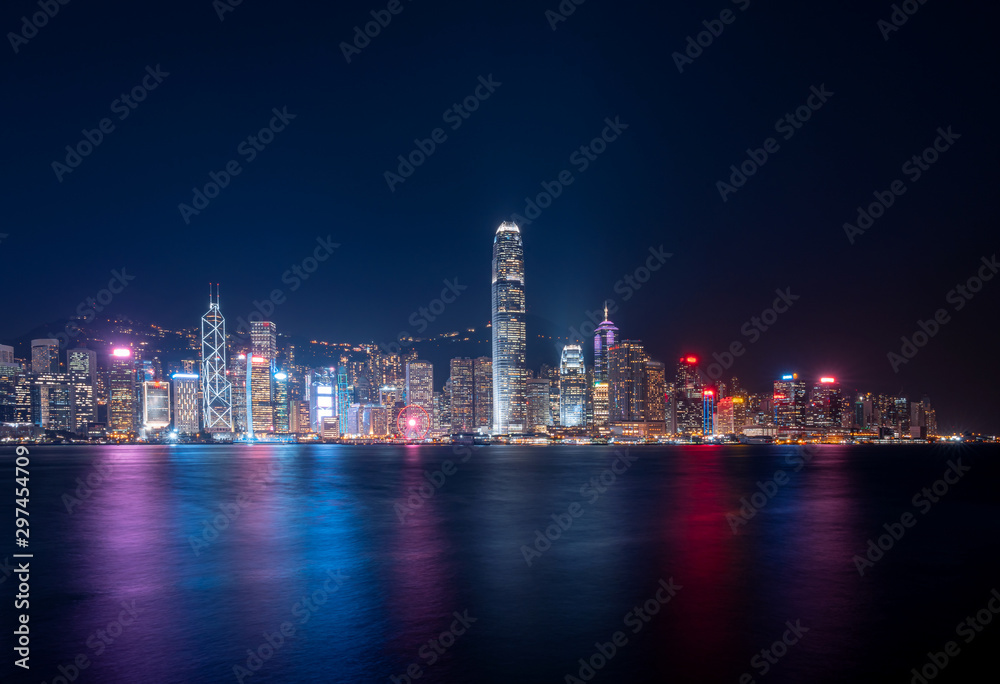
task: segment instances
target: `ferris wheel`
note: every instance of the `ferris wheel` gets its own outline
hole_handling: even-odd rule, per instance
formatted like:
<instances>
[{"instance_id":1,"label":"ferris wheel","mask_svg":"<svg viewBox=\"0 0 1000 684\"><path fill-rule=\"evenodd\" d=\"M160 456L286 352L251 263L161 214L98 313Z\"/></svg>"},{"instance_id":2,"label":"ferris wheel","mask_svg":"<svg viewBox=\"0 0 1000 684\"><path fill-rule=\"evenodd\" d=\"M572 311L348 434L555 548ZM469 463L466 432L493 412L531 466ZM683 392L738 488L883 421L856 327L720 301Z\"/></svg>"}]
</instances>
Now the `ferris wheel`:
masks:
<instances>
[{"instance_id":1,"label":"ferris wheel","mask_svg":"<svg viewBox=\"0 0 1000 684\"><path fill-rule=\"evenodd\" d=\"M397 422L398 433L405 439L410 440L425 440L429 434L431 426L431 421L428 412L420 406L411 404L404 407L400 412Z\"/></svg>"}]
</instances>

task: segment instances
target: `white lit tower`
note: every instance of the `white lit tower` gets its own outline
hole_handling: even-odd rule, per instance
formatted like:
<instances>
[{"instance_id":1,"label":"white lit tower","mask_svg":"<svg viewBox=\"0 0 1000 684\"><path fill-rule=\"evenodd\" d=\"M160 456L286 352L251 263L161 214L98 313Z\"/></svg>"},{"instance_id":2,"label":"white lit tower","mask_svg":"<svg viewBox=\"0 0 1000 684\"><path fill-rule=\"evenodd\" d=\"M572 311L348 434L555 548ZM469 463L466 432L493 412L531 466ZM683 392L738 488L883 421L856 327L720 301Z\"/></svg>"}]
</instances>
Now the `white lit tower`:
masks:
<instances>
[{"instance_id":1,"label":"white lit tower","mask_svg":"<svg viewBox=\"0 0 1000 684\"><path fill-rule=\"evenodd\" d=\"M202 351L203 407L204 428L207 432L222 433L232 432L232 417L231 384L226 375L226 343L225 320L219 308L218 284L214 298L210 289L210 308L202 318L201 329Z\"/></svg>"},{"instance_id":2,"label":"white lit tower","mask_svg":"<svg viewBox=\"0 0 1000 684\"><path fill-rule=\"evenodd\" d=\"M525 350L526 346L523 244L518 226L504 221L497 229L494 241L492 271L492 298L493 416L494 432L500 434L520 433L526 429L527 413Z\"/></svg>"}]
</instances>

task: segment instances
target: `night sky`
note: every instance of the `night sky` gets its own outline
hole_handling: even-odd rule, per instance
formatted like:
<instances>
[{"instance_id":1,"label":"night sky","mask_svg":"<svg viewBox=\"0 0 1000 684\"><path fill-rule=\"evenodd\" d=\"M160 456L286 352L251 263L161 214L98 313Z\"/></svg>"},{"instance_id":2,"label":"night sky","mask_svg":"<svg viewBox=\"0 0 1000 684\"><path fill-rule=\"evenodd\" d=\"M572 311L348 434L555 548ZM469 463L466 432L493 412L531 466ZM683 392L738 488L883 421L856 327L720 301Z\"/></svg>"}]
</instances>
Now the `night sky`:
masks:
<instances>
[{"instance_id":1,"label":"night sky","mask_svg":"<svg viewBox=\"0 0 1000 684\"><path fill-rule=\"evenodd\" d=\"M5 40L2 72L5 215L0 231L1 285L11 296L0 329L0 342L67 319L121 268L135 279L108 305L108 312L170 327L195 326L206 308L208 281L222 283L223 310L231 324L279 287L286 299L271 316L283 332L333 341L390 341L400 331L426 335L484 325L490 317L490 260L494 230L567 170L571 182L524 230L528 314L564 336L607 299L615 299L614 323L670 367L682 352L708 357L740 340L747 349L728 372L758 391L782 372L836 376L849 388L932 397L943 428L996 430L998 278L958 309L950 293L997 253L996 14L939 0L903 3L915 11L897 30L879 29L894 13L890 2L809 3L718 0L667 4L586 1L555 23L558 2L400 2L393 15L382 0L321 3L245 1L219 16L223 2L117 3L68 2L28 40L10 40L37 2L11 0L0 14ZM928 344L895 373L887 357L940 308L949 316ZM778 149L725 202L717 185L770 137ZM905 190L871 227L849 239L843 226L899 179ZM772 304L777 288L800 297L755 343L740 328ZM232 159L240 172L197 216L179 211ZM411 324L411 314L439 297L447 279L467 288L422 332ZM106 117L115 128L69 173L52 168ZM312 255L320 237L340 245L294 292L284 273ZM401 183L385 177L438 128L434 151ZM625 302L623 284L660 247L672 256ZM902 166L950 128L956 134L918 178ZM343 48L374 12L392 20L347 61ZM706 26L723 32L679 71L676 58ZM807 103L813 92L826 92L799 128L775 123ZM119 99L145 80L156 87L131 109ZM281 129L261 150L246 141L274 120ZM579 150L603 134L614 139L591 161ZM446 113L478 91L476 112ZM274 108L295 116L279 123Z\"/></svg>"}]
</instances>

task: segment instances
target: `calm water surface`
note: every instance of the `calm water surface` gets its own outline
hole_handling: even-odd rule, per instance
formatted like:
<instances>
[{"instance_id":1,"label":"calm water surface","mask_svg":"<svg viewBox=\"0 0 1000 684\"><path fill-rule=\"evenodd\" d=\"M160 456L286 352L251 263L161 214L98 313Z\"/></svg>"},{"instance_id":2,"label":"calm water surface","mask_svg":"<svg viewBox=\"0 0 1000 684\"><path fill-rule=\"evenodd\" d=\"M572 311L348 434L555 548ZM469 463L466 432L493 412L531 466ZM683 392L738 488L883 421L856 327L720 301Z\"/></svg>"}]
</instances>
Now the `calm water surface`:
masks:
<instances>
[{"instance_id":1,"label":"calm water surface","mask_svg":"<svg viewBox=\"0 0 1000 684\"><path fill-rule=\"evenodd\" d=\"M912 671L952 639L962 648L934 682L996 681L1000 624L985 625L970 643L955 634L958 622L986 607L1000 583L1000 451L990 447L820 447L811 454L800 447L632 447L626 454L611 447L477 447L459 453L449 447L257 446L61 447L31 448L31 673L27 679L4 658L10 681L62 683L76 657L87 658L76 682L405 682L408 666L425 682L565 682L567 675L595 682L739 682L877 682L912 682ZM855 557L908 512L916 522L861 575ZM934 502L914 495L934 484L958 458L970 470ZM13 626L14 578L2 575L4 634ZM766 504L752 518L739 517L742 500ZM12 454L5 453L5 481L13 480Z\"/></svg>"}]
</instances>

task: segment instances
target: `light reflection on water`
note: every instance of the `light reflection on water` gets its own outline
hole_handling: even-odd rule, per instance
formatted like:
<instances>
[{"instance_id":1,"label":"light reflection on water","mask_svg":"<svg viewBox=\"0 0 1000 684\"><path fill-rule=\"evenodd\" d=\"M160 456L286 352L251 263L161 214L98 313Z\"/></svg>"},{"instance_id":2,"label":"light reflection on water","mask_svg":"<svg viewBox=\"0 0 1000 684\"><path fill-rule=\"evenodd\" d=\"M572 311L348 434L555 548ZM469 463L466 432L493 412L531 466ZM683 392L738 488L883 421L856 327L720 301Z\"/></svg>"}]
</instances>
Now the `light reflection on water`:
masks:
<instances>
[{"instance_id":1,"label":"light reflection on water","mask_svg":"<svg viewBox=\"0 0 1000 684\"><path fill-rule=\"evenodd\" d=\"M629 638L595 681L737 681L758 651L782 636L785 620L799 621L810 630L767 675L767 682L902 680L927 650L941 644L960 615L955 607L988 595L1000 567L996 541L1000 516L991 480L998 472L994 451L963 450L978 477L962 484L866 577L860 577L851 558L888 522L910 508L911 494L937 477L953 451L917 446L877 450L824 447L798 472L787 458L797 447L634 447L635 460L596 499L586 485L615 462L615 447L476 447L466 461L450 447L255 446L221 446L33 448L33 593L33 676L50 681L81 652L89 658L81 683L236 681L233 666L261 665L244 682L387 682L415 663L425 682L562 682L619 629ZM727 518L781 468L789 480L735 535ZM659 581L671 578L683 589L635 634L623 617L655 594ZM61 498L111 453L114 470L68 515ZM528 567L523 549L575 503L582 512ZM476 620L447 650L429 642L453 625L456 610ZM259 662L246 652L278 640L283 622L297 630ZM422 488L425 495L401 523L397 508ZM447 459L457 470L430 486L426 474L439 471ZM125 603L139 613L129 625L115 627ZM941 539L948 539L950 555L926 560Z\"/></svg>"}]
</instances>

